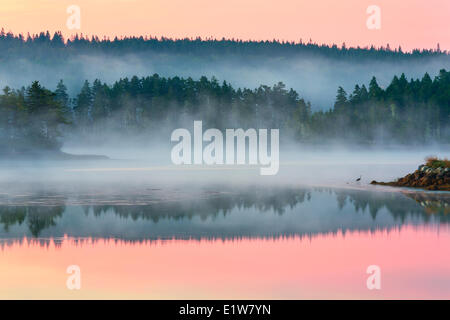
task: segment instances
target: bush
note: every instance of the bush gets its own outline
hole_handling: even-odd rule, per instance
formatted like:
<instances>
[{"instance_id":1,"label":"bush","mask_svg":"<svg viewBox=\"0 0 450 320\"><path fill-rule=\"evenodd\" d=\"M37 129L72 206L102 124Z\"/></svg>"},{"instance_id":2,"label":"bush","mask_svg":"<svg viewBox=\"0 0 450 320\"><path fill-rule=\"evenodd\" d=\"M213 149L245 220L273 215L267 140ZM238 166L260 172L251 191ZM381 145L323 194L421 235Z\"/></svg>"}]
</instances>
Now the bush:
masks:
<instances>
[{"instance_id":1,"label":"bush","mask_svg":"<svg viewBox=\"0 0 450 320\"><path fill-rule=\"evenodd\" d=\"M450 160L449 160L446 158L442 159L438 159L438 158L434 156L430 156L425 159L426 161L426 166L434 168L442 167L445 168L450 168Z\"/></svg>"}]
</instances>

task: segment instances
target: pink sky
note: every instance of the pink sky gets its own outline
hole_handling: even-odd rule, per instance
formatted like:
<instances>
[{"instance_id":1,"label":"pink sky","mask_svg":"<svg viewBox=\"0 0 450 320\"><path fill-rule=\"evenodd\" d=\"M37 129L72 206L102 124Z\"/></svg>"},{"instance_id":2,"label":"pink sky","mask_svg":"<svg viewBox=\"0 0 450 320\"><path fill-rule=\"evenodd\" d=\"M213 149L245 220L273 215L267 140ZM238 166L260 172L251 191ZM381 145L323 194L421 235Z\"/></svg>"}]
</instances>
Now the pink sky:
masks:
<instances>
[{"instance_id":1,"label":"pink sky","mask_svg":"<svg viewBox=\"0 0 450 320\"><path fill-rule=\"evenodd\" d=\"M66 36L76 32L92 35L106 36L148 35L174 37L194 37L235 38L259 40L274 39L297 41L302 38L305 42L311 38L314 42L340 45L344 42L349 46L384 45L388 43L393 47L400 45L407 50L414 48L435 48L438 42L442 49L450 50L450 0L343 0L339 1L333 0L235 0L221 1L199 0L43 0L2 0L0 4L0 23L7 31L36 33L43 30L62 31ZM381 30L369 30L366 26L367 15L366 10L369 5L378 5L381 10ZM81 30L69 30L66 26L68 15L66 11L67 7L74 4L81 8Z\"/></svg>"}]
</instances>

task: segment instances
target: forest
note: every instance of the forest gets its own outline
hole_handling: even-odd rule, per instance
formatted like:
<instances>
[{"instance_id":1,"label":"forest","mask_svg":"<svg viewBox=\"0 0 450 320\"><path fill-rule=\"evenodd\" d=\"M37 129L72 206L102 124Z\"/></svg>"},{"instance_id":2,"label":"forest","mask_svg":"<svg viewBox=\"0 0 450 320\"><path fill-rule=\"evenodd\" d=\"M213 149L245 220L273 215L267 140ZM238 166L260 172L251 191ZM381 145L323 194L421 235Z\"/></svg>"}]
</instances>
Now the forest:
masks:
<instances>
[{"instance_id":1,"label":"forest","mask_svg":"<svg viewBox=\"0 0 450 320\"><path fill-rule=\"evenodd\" d=\"M431 75L436 75L440 69L450 70L450 53L440 49L438 43L434 49L418 49L406 51L399 47L391 47L387 44L379 47L350 47L345 44L319 44L311 40L291 42L275 40L265 41L248 41L232 39L215 39L187 38L183 39L157 38L152 36L103 38L96 36L76 35L66 38L59 32L51 33L47 31L36 34L14 34L10 32L0 31L0 88L7 86L18 88L36 81L48 88L52 88L62 78L70 96L77 96L85 79L93 83L96 78L109 84L126 77L130 79L135 75L141 78L155 73L163 77L180 77L198 79L203 75L209 78L216 77L221 84L225 80L236 88L256 88L262 84L272 85L277 82L282 82L289 88L293 88L306 100L311 102L313 111L328 110L334 103L334 91L340 86L351 92L356 83L368 85L370 78L375 75L380 86L386 87L395 75L405 74L407 78L420 78L427 72Z\"/></svg>"},{"instance_id":2,"label":"forest","mask_svg":"<svg viewBox=\"0 0 450 320\"><path fill-rule=\"evenodd\" d=\"M322 144L333 142L355 143L363 145L448 143L450 139L450 72L443 69L432 79L428 73L420 79L407 79L404 74L394 77L386 88L381 88L373 76L368 87L356 84L352 92L348 93L340 86L337 90L335 102L327 111L312 112L310 103L301 98L295 90L289 89L281 82L271 86L262 85L255 89L235 88L225 81L220 83L214 78L202 77L198 80L177 77L167 78L156 75L141 78L135 77L121 79L110 85L97 80L92 83L85 81L77 95L71 98L62 79L54 91L44 88L37 80L29 86L16 90L6 87L0 97L0 148L3 155L22 154L35 150L59 150L66 136L76 137L81 143L87 139L94 141L105 141L113 134L132 139L137 136L157 137L165 142L173 129L180 127L191 127L193 120L202 120L206 127L222 129L231 128L279 128L281 142L291 140L301 143Z\"/></svg>"},{"instance_id":3,"label":"forest","mask_svg":"<svg viewBox=\"0 0 450 320\"><path fill-rule=\"evenodd\" d=\"M223 56L236 55L254 57L260 55L286 57L293 55L306 55L315 56L320 55L332 58L357 60L376 59L400 60L441 56L448 56L447 52L440 49L439 44L436 44L436 49L416 49L409 52L404 52L401 47L395 48L390 48L389 44L378 48L372 47L347 47L345 43L328 45L314 43L310 38L307 42L301 39L297 42L291 41L280 41L276 39L269 41L247 41L235 39L212 39L193 38L175 39L164 37L159 38L150 36L128 37L110 39L105 37L101 39L97 36L76 35L66 40L61 32L55 32L52 36L49 31L36 34L15 34L1 29L0 34L0 59L8 60L9 57L14 58L18 56L32 60L47 61L64 60L68 55L104 53L114 55L127 53L138 53L151 51L156 52L179 54L206 55L212 56L219 55Z\"/></svg>"}]
</instances>

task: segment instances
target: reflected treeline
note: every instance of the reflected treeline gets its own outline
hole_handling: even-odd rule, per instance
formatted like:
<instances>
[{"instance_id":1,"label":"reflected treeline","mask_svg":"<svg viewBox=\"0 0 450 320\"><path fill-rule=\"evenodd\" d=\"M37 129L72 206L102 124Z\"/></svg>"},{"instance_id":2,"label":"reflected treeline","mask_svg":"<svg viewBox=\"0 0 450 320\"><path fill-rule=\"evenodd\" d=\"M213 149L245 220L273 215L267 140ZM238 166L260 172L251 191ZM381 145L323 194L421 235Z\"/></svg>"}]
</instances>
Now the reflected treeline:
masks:
<instances>
[{"instance_id":1,"label":"reflected treeline","mask_svg":"<svg viewBox=\"0 0 450 320\"><path fill-rule=\"evenodd\" d=\"M149 234L162 234L166 237L175 236L188 237L204 234L206 238L221 237L231 234L235 237L244 236L254 236L299 235L350 230L370 230L392 226L399 226L413 220L418 223L434 222L447 224L450 220L449 208L450 200L450 193L408 193L326 188L269 188L255 187L243 189L234 189L220 188L221 192L211 191L200 192L201 196L181 199L154 199L149 203L134 206L130 200L125 206L115 199L109 203L103 199L103 205L83 205L73 206L69 201L67 205L28 205L0 206L0 223L4 228L3 239L18 234L9 232L12 226L26 227L25 231L33 237L39 237L44 230L57 230L49 236L62 236L66 234L89 237L98 234L106 237L125 236L135 231L137 239ZM103 228L99 231L95 228L95 224L100 224L108 222L108 226L113 226L114 230ZM124 226L128 221L137 222L132 226ZM73 218L66 221L62 218L69 215ZM207 223L193 224L193 220ZM283 217L288 210L288 216L283 219L276 217ZM79 208L79 213L74 212L75 208ZM190 225L182 221L191 221ZM165 225L157 228L164 221ZM279 227L283 222L285 227ZM228 220L230 215L234 216Z\"/></svg>"},{"instance_id":2,"label":"reflected treeline","mask_svg":"<svg viewBox=\"0 0 450 320\"><path fill-rule=\"evenodd\" d=\"M356 212L364 212L368 210L373 219L376 219L377 215L382 208L386 208L391 215L397 220L403 222L409 217L420 217L426 222L432 218L436 219L440 222L450 222L450 217L448 210L450 203L450 193L445 193L415 192L408 193L390 192L374 192L355 190L329 190L336 194L339 208L342 209L346 203L350 203L354 208ZM413 198L415 202L411 201Z\"/></svg>"},{"instance_id":3,"label":"reflected treeline","mask_svg":"<svg viewBox=\"0 0 450 320\"><path fill-rule=\"evenodd\" d=\"M419 203L423 207L425 211L428 215L437 215L441 217L449 219L450 213L450 193L406 193L405 195L413 199Z\"/></svg>"},{"instance_id":4,"label":"reflected treeline","mask_svg":"<svg viewBox=\"0 0 450 320\"><path fill-rule=\"evenodd\" d=\"M141 219L149 219L157 223L161 219L181 219L190 218L197 216L204 220L208 218L219 216L219 214L226 215L233 210L237 209L241 210L252 209L262 212L272 211L281 216L287 208L293 208L298 204L303 202L311 197L311 190L303 189L284 188L280 189L269 189L253 188L253 191L234 191L228 190L224 192L204 192L202 199L196 199L169 201L162 201L147 205L101 205L83 206L86 214L89 214L91 210L96 217L111 212L125 218L130 218L134 220Z\"/></svg>"},{"instance_id":5,"label":"reflected treeline","mask_svg":"<svg viewBox=\"0 0 450 320\"><path fill-rule=\"evenodd\" d=\"M30 232L34 237L38 237L41 231L49 227L56 225L56 218L61 217L65 210L65 206L30 206L22 207L10 206L12 207L4 206L0 206L0 222L4 227L5 231L8 231L11 225L26 223Z\"/></svg>"}]
</instances>

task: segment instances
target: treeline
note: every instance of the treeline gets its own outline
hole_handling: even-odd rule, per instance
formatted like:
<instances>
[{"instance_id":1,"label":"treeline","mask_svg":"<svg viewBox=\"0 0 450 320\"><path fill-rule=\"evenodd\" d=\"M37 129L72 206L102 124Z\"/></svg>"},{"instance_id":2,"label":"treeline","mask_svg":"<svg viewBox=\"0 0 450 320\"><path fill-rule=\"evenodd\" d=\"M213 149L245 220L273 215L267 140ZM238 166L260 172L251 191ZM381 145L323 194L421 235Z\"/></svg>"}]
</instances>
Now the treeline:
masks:
<instances>
[{"instance_id":1,"label":"treeline","mask_svg":"<svg viewBox=\"0 0 450 320\"><path fill-rule=\"evenodd\" d=\"M91 85L87 80L77 95L71 99L63 82L59 82L55 91L49 91L36 82L26 89L14 90L6 87L0 98L0 134L2 151L19 152L32 146L42 149L57 149L61 143L60 135L62 131L81 141L86 139L99 140L120 136L133 138L139 135L154 137L169 136L172 130L179 127L192 127L192 120L202 120L205 127L224 129L229 128L280 128L282 139L291 138L299 142L322 143L334 140L364 144L383 143L423 144L430 142L450 142L450 72L443 70L433 79L426 73L421 79L407 80L404 75L394 77L391 83L383 90L373 77L368 87L356 85L352 93L347 94L343 88L338 88L335 104L329 111L312 112L310 104L304 100L292 89L287 89L282 82L271 87L263 85L255 89L240 88L236 89L226 82L219 83L215 78L202 77L198 80L177 77L165 78L157 75L141 78L135 77L122 79L111 85L95 80Z\"/></svg>"},{"instance_id":2,"label":"treeline","mask_svg":"<svg viewBox=\"0 0 450 320\"><path fill-rule=\"evenodd\" d=\"M305 130L301 131L303 137L332 139L337 137L338 139L385 143L390 141L400 143L450 142L450 72L442 69L436 77L432 80L429 74L425 74L422 79L412 79L408 81L403 73L400 77L395 76L389 85L384 89L380 88L374 76L370 82L369 87L356 85L352 93L348 95L343 88L339 87L333 109L327 112L316 112L306 121L308 125Z\"/></svg>"},{"instance_id":3,"label":"treeline","mask_svg":"<svg viewBox=\"0 0 450 320\"><path fill-rule=\"evenodd\" d=\"M340 211L346 205L354 207L355 214L362 215L370 214L377 229L392 225L402 225L409 221L419 219L426 222L433 222L450 223L450 216L446 212L448 205L448 200L443 197L435 199L430 193L412 194L406 194L406 197L398 193L393 193L388 196L381 196L377 193L354 190L318 188L310 189L288 188L280 188L264 189L255 185L251 188L245 189L236 189L236 186L222 193L220 197L202 198L183 201L165 201L142 205L119 205L107 204L91 206L83 205L87 217L91 213L96 219L106 215L113 215L124 220L151 220L155 223L169 219L177 221L181 219L198 217L203 220L220 216L225 216L237 208L250 208L264 212L272 212L281 215L290 209L302 210L300 206L312 200L317 195L326 194L335 197ZM45 230L61 222L61 217L67 214L66 208L73 205L58 193L50 193L61 202L52 206L17 205L13 204L0 206L0 225L6 232L10 231L14 234L14 226L19 224L27 226L32 236L37 237ZM346 227L341 220L332 219L336 225L325 225L323 231L332 232ZM383 215L387 212L393 217L387 225L383 224L384 218L377 225L376 220L379 214ZM139 239L150 234L134 233ZM302 219L317 217L317 214L302 216ZM152 236L158 235L158 228L152 231ZM82 196L78 195L78 201L87 200ZM323 212L328 216L333 216L333 212ZM77 233L74 228L71 233ZM318 233L317 229L311 231Z\"/></svg>"},{"instance_id":4,"label":"treeline","mask_svg":"<svg viewBox=\"0 0 450 320\"><path fill-rule=\"evenodd\" d=\"M374 48L374 46L362 48L347 47L345 43L338 45L320 45L309 40L305 42L301 40L294 42L273 40L269 41L247 41L231 39L212 39L190 38L181 39L159 38L148 36L117 38L112 39L106 38L101 39L96 36L89 37L81 35L76 35L66 40L60 32L55 32L52 36L48 31L32 35L14 34L10 32L6 32L2 29L0 33L0 59L6 60L19 57L27 58L31 61L39 60L39 62L48 61L54 63L56 59L65 59L68 55L81 54L116 54L158 52L163 53L219 56L224 55L228 56L233 55L246 56L250 58L257 56L271 56L288 57L294 55L321 56L330 58L349 59L353 61L370 59L375 60L399 60L440 56L449 56L447 51L441 51L438 43L436 49L417 49L405 53L401 48L390 48L388 43L385 47Z\"/></svg>"},{"instance_id":5,"label":"treeline","mask_svg":"<svg viewBox=\"0 0 450 320\"><path fill-rule=\"evenodd\" d=\"M290 123L292 114L300 111L310 113L310 104L301 99L293 89L287 90L283 83L279 83L271 87L263 85L256 89L236 89L226 82L219 83L214 77L210 79L202 77L198 80L179 78L180 77L166 78L155 75L149 77L141 78L136 77L121 79L110 86L96 79L92 85L86 80L81 90L72 102L73 120L80 132L89 135L93 133L98 134L110 130L124 134L128 133L135 134L143 131L152 132L159 132L185 126L192 126L192 119L201 119L206 126L222 129L239 126L243 127L280 128L286 127Z\"/></svg>"},{"instance_id":6,"label":"treeline","mask_svg":"<svg viewBox=\"0 0 450 320\"><path fill-rule=\"evenodd\" d=\"M47 151L58 150L61 146L61 126L70 124L70 120L72 112L68 104L65 96L60 96L61 93L65 94L65 87L62 93L59 89L54 92L42 87L38 82L34 82L30 87L17 90L12 90L8 87L3 89L3 93L0 97L0 153L8 155L28 153L31 151Z\"/></svg>"},{"instance_id":7,"label":"treeline","mask_svg":"<svg viewBox=\"0 0 450 320\"><path fill-rule=\"evenodd\" d=\"M348 95L342 87L338 88L335 104L329 111L312 113L310 104L303 99L292 89L287 89L282 82L271 87L263 85L256 89L235 89L226 82L220 83L214 78L210 79L203 77L196 81L190 78L163 78L156 75L144 78L122 79L110 86L97 80L91 85L86 81L81 91L73 102L74 121L82 132L98 135L109 130L117 132L134 134L144 131L172 130L177 127L191 126L193 118L203 120L205 126L222 129L239 127L246 128L279 128L284 130L284 136L306 142L316 142L334 140L353 141L363 143L405 143L450 142L450 73L443 69L433 80L427 73L420 79L407 80L404 74L399 77L395 76L389 85L383 90L373 77L367 89L365 85L356 85L352 93Z\"/></svg>"}]
</instances>

